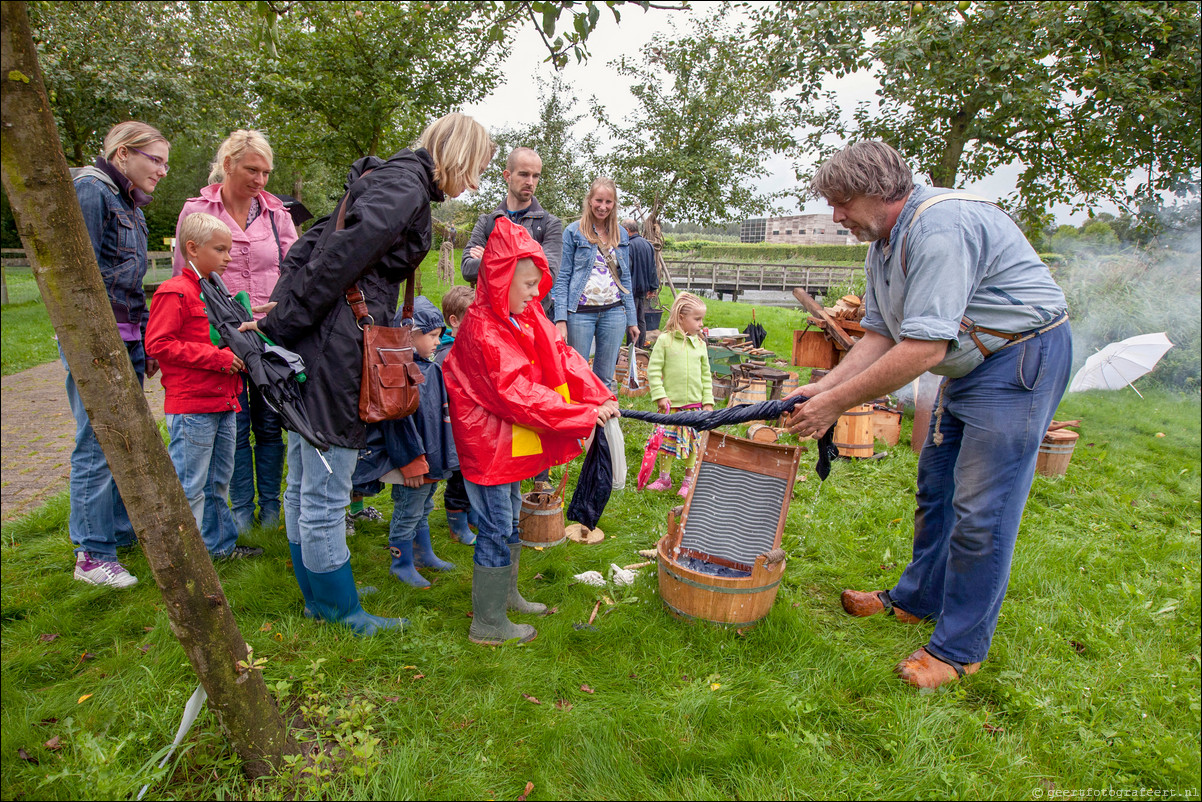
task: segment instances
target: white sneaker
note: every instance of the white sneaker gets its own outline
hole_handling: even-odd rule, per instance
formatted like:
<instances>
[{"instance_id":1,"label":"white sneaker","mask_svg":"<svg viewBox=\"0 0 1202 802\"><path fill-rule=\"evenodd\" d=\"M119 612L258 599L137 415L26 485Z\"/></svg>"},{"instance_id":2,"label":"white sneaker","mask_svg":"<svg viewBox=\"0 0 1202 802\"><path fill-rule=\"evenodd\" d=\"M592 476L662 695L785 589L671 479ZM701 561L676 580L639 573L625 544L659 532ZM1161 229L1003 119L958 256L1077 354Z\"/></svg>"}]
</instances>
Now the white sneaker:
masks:
<instances>
[{"instance_id":1,"label":"white sneaker","mask_svg":"<svg viewBox=\"0 0 1202 802\"><path fill-rule=\"evenodd\" d=\"M77 555L74 573L74 579L95 585L122 588L132 587L138 583L138 579L117 561L94 560L88 552L82 552Z\"/></svg>"}]
</instances>

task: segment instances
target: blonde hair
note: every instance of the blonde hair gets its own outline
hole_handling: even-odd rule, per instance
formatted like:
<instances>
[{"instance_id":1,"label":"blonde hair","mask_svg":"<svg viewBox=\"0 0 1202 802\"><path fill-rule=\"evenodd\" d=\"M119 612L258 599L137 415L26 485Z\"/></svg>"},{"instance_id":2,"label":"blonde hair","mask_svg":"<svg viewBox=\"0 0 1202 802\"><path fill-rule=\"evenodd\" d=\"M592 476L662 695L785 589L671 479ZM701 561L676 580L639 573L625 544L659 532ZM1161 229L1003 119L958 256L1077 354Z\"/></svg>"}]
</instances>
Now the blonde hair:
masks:
<instances>
[{"instance_id":1,"label":"blonde hair","mask_svg":"<svg viewBox=\"0 0 1202 802\"><path fill-rule=\"evenodd\" d=\"M186 254L186 242L192 242L199 248L207 244L214 234L221 232L232 237L229 227L218 218L207 213L198 212L187 215L180 225L177 237L177 247Z\"/></svg>"},{"instance_id":2,"label":"blonde hair","mask_svg":"<svg viewBox=\"0 0 1202 802\"><path fill-rule=\"evenodd\" d=\"M474 292L470 287L459 285L450 288L443 296L441 303L441 309L444 320L448 321L451 316L457 317L461 321L474 296Z\"/></svg>"},{"instance_id":3,"label":"blonde hair","mask_svg":"<svg viewBox=\"0 0 1202 802\"><path fill-rule=\"evenodd\" d=\"M455 195L478 183L480 175L495 154L496 146L483 126L472 118L460 113L450 113L437 120L426 128L415 143L415 148L425 148L434 162L434 179L441 189L449 195Z\"/></svg>"},{"instance_id":4,"label":"blonde hair","mask_svg":"<svg viewBox=\"0 0 1202 802\"><path fill-rule=\"evenodd\" d=\"M680 330L679 321L682 316L696 308L706 309L706 303L699 297L687 292L681 292L676 297L670 309L667 322L663 327L662 332L670 334Z\"/></svg>"},{"instance_id":5,"label":"blonde hair","mask_svg":"<svg viewBox=\"0 0 1202 802\"><path fill-rule=\"evenodd\" d=\"M133 148L143 148L153 143L161 141L170 147L168 140L154 127L146 123L135 121L126 121L113 126L106 135L103 142L103 157L111 162L120 147Z\"/></svg>"},{"instance_id":6,"label":"blonde hair","mask_svg":"<svg viewBox=\"0 0 1202 802\"><path fill-rule=\"evenodd\" d=\"M211 165L208 179L210 183L222 183L225 178L225 162L228 158L235 166L250 152L257 154L266 159L270 168L273 164L273 151L264 135L256 130L239 129L232 132L220 146Z\"/></svg>"},{"instance_id":7,"label":"blonde hair","mask_svg":"<svg viewBox=\"0 0 1202 802\"><path fill-rule=\"evenodd\" d=\"M846 203L857 197L869 197L880 198L886 202L893 202L904 198L914 187L913 172L899 152L887 144L876 141L860 141L845 147L820 166L810 183L811 191L834 203Z\"/></svg>"},{"instance_id":8,"label":"blonde hair","mask_svg":"<svg viewBox=\"0 0 1202 802\"><path fill-rule=\"evenodd\" d=\"M604 238L615 248L621 243L617 215L618 194L615 183L611 178L604 176L598 176L592 183L582 205L582 213L580 221L580 231L591 244L599 244L602 237L595 232L597 222L592 213L590 202L601 188L608 188L614 196L614 208L608 216L604 224Z\"/></svg>"}]
</instances>

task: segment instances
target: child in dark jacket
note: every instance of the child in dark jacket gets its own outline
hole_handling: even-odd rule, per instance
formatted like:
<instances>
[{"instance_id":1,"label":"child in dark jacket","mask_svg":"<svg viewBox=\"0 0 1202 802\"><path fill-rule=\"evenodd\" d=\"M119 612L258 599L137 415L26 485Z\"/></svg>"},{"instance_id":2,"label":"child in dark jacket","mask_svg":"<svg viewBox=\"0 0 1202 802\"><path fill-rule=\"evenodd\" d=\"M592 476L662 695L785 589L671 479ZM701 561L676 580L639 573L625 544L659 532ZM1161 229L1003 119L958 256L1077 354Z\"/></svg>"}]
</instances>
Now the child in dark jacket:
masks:
<instances>
[{"instance_id":1,"label":"child in dark jacket","mask_svg":"<svg viewBox=\"0 0 1202 802\"><path fill-rule=\"evenodd\" d=\"M520 482L553 465L567 463L581 452L581 439L589 436L597 425L619 414L615 397L574 350L568 347L537 301L549 291L553 282L543 250L525 229L500 217L486 243L475 297L444 366L457 452L471 504L479 517L472 590L473 616L468 638L477 644L496 645L515 638L527 643L538 634L531 625L511 623L506 612L538 613L546 607L523 599L516 587L521 549L518 526L521 503Z\"/></svg>"},{"instance_id":2,"label":"child in dark jacket","mask_svg":"<svg viewBox=\"0 0 1202 802\"><path fill-rule=\"evenodd\" d=\"M439 481L446 479L459 467L451 429L441 365L434 358L445 327L442 315L426 297L420 296L415 299L412 324L415 361L426 380L419 386L419 402L417 410L406 418L382 424L389 460L401 472L399 477L393 473L382 477L384 481L394 481L391 493L394 505L389 534L389 548L392 555L391 573L399 580L418 588L427 588L431 585L416 569L422 567L443 571L454 570L454 564L441 560L434 554L428 520L433 508L433 498ZM401 326L401 321L393 320L393 326Z\"/></svg>"},{"instance_id":3,"label":"child in dark jacket","mask_svg":"<svg viewBox=\"0 0 1202 802\"><path fill-rule=\"evenodd\" d=\"M229 349L219 349L210 338L210 326L202 294L201 280L213 273L221 275L230 260L232 237L225 223L205 212L187 215L179 227L179 248L188 258L185 272L162 283L153 298L145 339L146 355L158 360L161 367L170 440L168 449L208 552L216 559L262 555L262 549L236 546L237 533L228 504L228 492L233 470L236 429L235 414L239 409L237 397L243 387L239 374L245 365Z\"/></svg>"},{"instance_id":4,"label":"child in dark jacket","mask_svg":"<svg viewBox=\"0 0 1202 802\"><path fill-rule=\"evenodd\" d=\"M470 504L461 471L455 470L447 480L444 496L444 506L449 530L463 545L475 545L476 536L473 530L477 528L478 522ZM472 288L463 285L450 288L442 298L442 313L446 326L434 358L441 366L454 343L457 333L475 293Z\"/></svg>"}]
</instances>

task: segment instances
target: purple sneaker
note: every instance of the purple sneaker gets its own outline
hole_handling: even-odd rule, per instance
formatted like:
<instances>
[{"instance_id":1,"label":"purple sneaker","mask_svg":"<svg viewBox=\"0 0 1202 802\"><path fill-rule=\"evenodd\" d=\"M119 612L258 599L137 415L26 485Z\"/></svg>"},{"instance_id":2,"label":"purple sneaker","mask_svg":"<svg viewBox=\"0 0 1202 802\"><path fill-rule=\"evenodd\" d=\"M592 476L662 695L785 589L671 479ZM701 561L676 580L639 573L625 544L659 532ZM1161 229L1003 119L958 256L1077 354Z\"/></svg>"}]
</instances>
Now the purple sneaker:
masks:
<instances>
[{"instance_id":1,"label":"purple sneaker","mask_svg":"<svg viewBox=\"0 0 1202 802\"><path fill-rule=\"evenodd\" d=\"M95 585L122 588L132 587L138 583L138 579L134 576L119 562L94 559L86 552L80 552L77 556L74 573L74 579Z\"/></svg>"}]
</instances>

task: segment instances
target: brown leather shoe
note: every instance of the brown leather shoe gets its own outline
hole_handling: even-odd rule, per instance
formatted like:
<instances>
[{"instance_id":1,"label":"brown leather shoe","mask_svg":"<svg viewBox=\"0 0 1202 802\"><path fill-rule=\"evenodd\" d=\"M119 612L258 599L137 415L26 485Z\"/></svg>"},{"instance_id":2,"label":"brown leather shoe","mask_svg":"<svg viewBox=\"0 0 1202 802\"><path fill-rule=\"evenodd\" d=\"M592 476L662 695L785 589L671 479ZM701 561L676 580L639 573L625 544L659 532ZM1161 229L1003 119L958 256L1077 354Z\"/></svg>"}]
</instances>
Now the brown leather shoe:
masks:
<instances>
[{"instance_id":1,"label":"brown leather shoe","mask_svg":"<svg viewBox=\"0 0 1202 802\"><path fill-rule=\"evenodd\" d=\"M851 590L844 590L841 595L841 603L843 608L848 614L859 617L870 616L883 611L890 612L902 623L913 624L921 623L922 619L893 605L887 609L881 595L882 591L875 591L867 592Z\"/></svg>"},{"instance_id":2,"label":"brown leather shoe","mask_svg":"<svg viewBox=\"0 0 1202 802\"><path fill-rule=\"evenodd\" d=\"M959 664L937 658L924 648L920 648L895 667L895 673L906 683L918 688L936 688L959 679L964 676L974 674L979 670L981 663Z\"/></svg>"}]
</instances>

